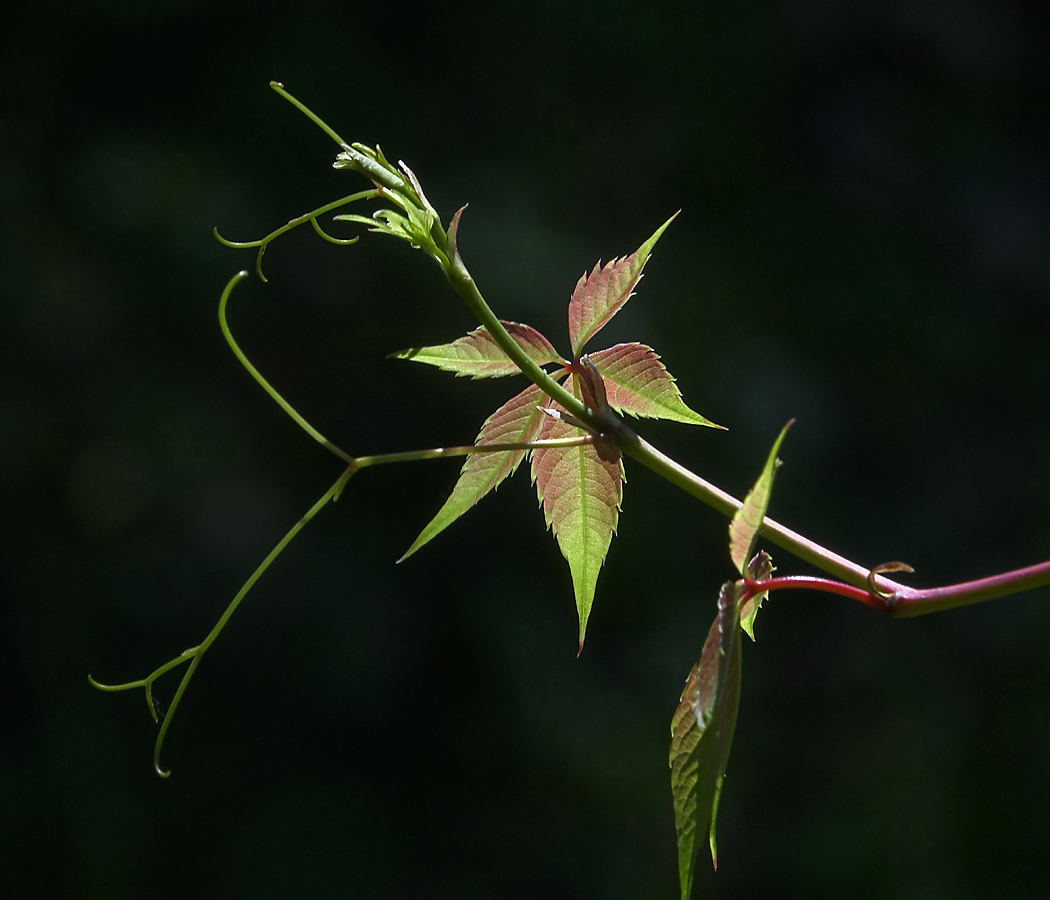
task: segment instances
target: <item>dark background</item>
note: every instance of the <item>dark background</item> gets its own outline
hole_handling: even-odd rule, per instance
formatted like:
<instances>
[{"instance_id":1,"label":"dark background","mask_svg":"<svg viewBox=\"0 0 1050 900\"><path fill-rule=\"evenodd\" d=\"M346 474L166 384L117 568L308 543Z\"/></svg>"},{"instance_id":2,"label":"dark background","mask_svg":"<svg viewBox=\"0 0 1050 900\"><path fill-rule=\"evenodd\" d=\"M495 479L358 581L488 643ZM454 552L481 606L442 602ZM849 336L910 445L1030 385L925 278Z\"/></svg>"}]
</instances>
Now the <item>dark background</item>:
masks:
<instances>
[{"instance_id":1,"label":"dark background","mask_svg":"<svg viewBox=\"0 0 1050 900\"><path fill-rule=\"evenodd\" d=\"M471 4L111 2L34 4L4 14L0 116L0 466L5 530L0 547L0 889L8 897L674 898L678 883L666 757L670 717L728 575L724 519L634 465L582 658L577 659L570 577L523 473L406 564L393 565L454 484L454 461L364 472L266 574L202 665L171 728L163 782L150 769L154 731L140 693L97 694L85 679L133 680L202 638L252 568L341 470L267 399L228 353L214 318L221 286L253 256L219 247L210 228L247 240L366 183L330 168L335 145L265 86L277 78L349 139L375 143L411 164L444 217L469 200L459 246L496 313L537 326L565 348L565 304L577 276L597 260L632 251L675 209L684 211L659 244L638 295L594 345L638 338L658 349L695 409L732 429L728 433L643 422L645 436L730 491L746 492L782 422L794 415L772 515L865 564L904 558L917 586L948 583L1036 562L1050 555L1050 80L1047 5L968 0ZM948 614L897 623L836 597L785 594L766 606L746 655L742 709L720 813L720 874L699 861L698 897L1050 897L1050 592L1046 589ZM520 386L463 379L383 358L393 349L453 339L475 324L426 257L382 236L338 249L304 229L275 243L265 258L270 284L246 283L232 298L231 324L252 359L316 427L355 454L469 442L487 413ZM165 707L177 682L169 675L156 690ZM781 551L781 574L807 571Z\"/></svg>"}]
</instances>

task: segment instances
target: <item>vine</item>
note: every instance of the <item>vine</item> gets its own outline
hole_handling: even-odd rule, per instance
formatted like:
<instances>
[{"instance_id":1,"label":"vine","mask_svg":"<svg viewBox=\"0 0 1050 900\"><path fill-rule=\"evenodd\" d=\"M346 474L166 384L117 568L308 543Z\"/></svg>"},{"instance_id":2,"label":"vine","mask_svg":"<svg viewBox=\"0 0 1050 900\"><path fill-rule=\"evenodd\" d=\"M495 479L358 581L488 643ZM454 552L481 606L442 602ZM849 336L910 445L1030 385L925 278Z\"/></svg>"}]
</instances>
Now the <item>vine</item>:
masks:
<instances>
[{"instance_id":1,"label":"vine","mask_svg":"<svg viewBox=\"0 0 1050 900\"><path fill-rule=\"evenodd\" d=\"M678 463L641 438L622 416L664 418L687 424L721 428L687 406L674 380L653 349L634 342L585 353L585 345L632 297L654 247L677 214L670 217L633 253L596 266L577 283L568 307L570 354L564 358L546 337L528 325L499 319L488 305L462 259L457 243L465 206L453 215L446 229L412 170L401 161L395 167L379 148L348 142L276 82L271 87L320 127L340 147L333 166L363 175L373 185L298 216L257 241L236 242L214 234L227 247L256 249L255 273L265 282L261 261L270 243L307 222L326 242L353 245L361 239L330 236L317 219L366 200L389 204L369 215L341 211L332 219L400 239L428 255L478 320L479 328L446 344L402 350L392 356L478 379L523 374L531 384L490 414L472 445L361 456L350 455L310 425L248 360L228 328L227 309L232 291L250 273L239 271L222 291L218 311L220 328L233 354L265 392L310 436L342 461L346 468L255 569L201 643L186 650L135 681L104 685L88 675L91 685L103 691L143 690L151 716L159 725L152 762L159 776L168 777L160 758L175 713L201 661L256 582L297 535L323 509L339 499L351 477L373 466L464 456L459 480L447 502L401 558L416 552L528 461L546 519L569 565L579 619L579 647L582 651L598 575L618 523L626 456L730 518L728 551L740 577L721 586L713 622L699 659L690 674L672 722L670 762L682 898L691 895L695 860L705 840L717 869L716 823L719 799L739 707L742 632L754 640L755 618L770 592L797 588L844 596L893 617L911 617L946 610L1050 584L1050 561L968 582L920 590L889 579L886 573L913 572L905 563L891 562L869 567L845 558L766 517L782 444L792 421L781 431L751 492L741 502ZM757 547L760 537L824 571L831 577L775 576L771 555ZM151 689L158 679L181 666L186 667L165 717L159 718Z\"/></svg>"}]
</instances>

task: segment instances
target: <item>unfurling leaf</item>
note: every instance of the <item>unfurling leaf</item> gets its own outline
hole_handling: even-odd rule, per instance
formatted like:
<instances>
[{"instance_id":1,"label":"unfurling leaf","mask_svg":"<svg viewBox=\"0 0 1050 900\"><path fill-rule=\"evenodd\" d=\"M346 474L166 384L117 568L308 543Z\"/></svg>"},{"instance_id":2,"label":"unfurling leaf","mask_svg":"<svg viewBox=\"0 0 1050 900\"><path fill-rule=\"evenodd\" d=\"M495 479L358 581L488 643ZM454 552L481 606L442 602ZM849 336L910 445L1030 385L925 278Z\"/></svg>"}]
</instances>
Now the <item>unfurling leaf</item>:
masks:
<instances>
[{"instance_id":1,"label":"unfurling leaf","mask_svg":"<svg viewBox=\"0 0 1050 900\"><path fill-rule=\"evenodd\" d=\"M653 247L664 231L677 215L677 213L669 219L636 251L628 257L610 260L603 269L599 260L589 276L585 273L579 280L570 299L568 316L570 341L574 357L578 357L587 341L608 322L617 311L627 302L638 282Z\"/></svg>"},{"instance_id":2,"label":"unfurling leaf","mask_svg":"<svg viewBox=\"0 0 1050 900\"><path fill-rule=\"evenodd\" d=\"M713 864L717 870L717 855L715 835L717 808L739 708L741 675L741 644L739 624L739 604L743 589L742 582L727 582L720 590L718 612L706 639L700 659L690 673L671 724L672 737L669 758L678 847L681 898L686 900L691 893L696 855L705 838L709 842Z\"/></svg>"},{"instance_id":3,"label":"unfurling leaf","mask_svg":"<svg viewBox=\"0 0 1050 900\"><path fill-rule=\"evenodd\" d=\"M431 540L516 470L528 451L524 449L475 454L467 457L452 493L440 510L422 531L399 562L406 559ZM527 442L535 439L545 418L539 408L544 396L538 387L532 384L502 406L486 420L474 445Z\"/></svg>"},{"instance_id":4,"label":"unfurling leaf","mask_svg":"<svg viewBox=\"0 0 1050 900\"><path fill-rule=\"evenodd\" d=\"M437 366L443 370L455 372L459 376L470 376L474 378L497 377L519 374L520 370L518 366L495 341L485 327L479 327L467 335L447 344L418 348L411 348L391 354L391 358L406 359ZM500 320L512 338L525 352L528 356L540 365L562 361L556 350L542 334L531 326Z\"/></svg>"},{"instance_id":5,"label":"unfurling leaf","mask_svg":"<svg viewBox=\"0 0 1050 900\"><path fill-rule=\"evenodd\" d=\"M623 469L619 450L610 444L600 442L576 447L538 448L532 451L531 468L538 495L543 507L547 526L551 528L570 567L579 619L579 647L582 648L598 575L616 529L622 497ZM581 432L565 420L545 416L538 437L542 440L570 437ZM572 378L565 385L572 391Z\"/></svg>"},{"instance_id":6,"label":"unfurling leaf","mask_svg":"<svg viewBox=\"0 0 1050 900\"><path fill-rule=\"evenodd\" d=\"M773 446L762 472L740 508L734 515L729 527L729 546L732 562L741 574L745 574L745 565L752 557L756 540L767 510L775 472L779 464L777 456L780 446L788 430L794 422L794 418L784 426Z\"/></svg>"},{"instance_id":7,"label":"unfurling leaf","mask_svg":"<svg viewBox=\"0 0 1050 900\"><path fill-rule=\"evenodd\" d=\"M604 378L608 403L615 411L635 416L667 419L680 422L722 428L689 408L684 402L674 378L660 361L660 357L649 347L639 343L623 343L587 355Z\"/></svg>"},{"instance_id":8,"label":"unfurling leaf","mask_svg":"<svg viewBox=\"0 0 1050 900\"><path fill-rule=\"evenodd\" d=\"M755 642L754 622L760 608L768 595L768 591L763 591L749 597L741 604L740 619L741 628ZM770 577L774 569L771 558L765 551L759 551L748 563L746 575L754 581L765 581Z\"/></svg>"},{"instance_id":9,"label":"unfurling leaf","mask_svg":"<svg viewBox=\"0 0 1050 900\"><path fill-rule=\"evenodd\" d=\"M368 225L370 231L387 234L410 243L415 249L423 248L445 270L450 265L444 249L435 242L433 230L438 221L435 211L423 197L412 198L416 190L383 158L370 158L361 150L368 150L359 144L356 148L344 146L344 151L339 154L334 165L338 168L352 168L363 172L382 188L382 197L391 201L402 211L381 208L368 217L355 214L343 214L332 217L336 221L350 221Z\"/></svg>"}]
</instances>

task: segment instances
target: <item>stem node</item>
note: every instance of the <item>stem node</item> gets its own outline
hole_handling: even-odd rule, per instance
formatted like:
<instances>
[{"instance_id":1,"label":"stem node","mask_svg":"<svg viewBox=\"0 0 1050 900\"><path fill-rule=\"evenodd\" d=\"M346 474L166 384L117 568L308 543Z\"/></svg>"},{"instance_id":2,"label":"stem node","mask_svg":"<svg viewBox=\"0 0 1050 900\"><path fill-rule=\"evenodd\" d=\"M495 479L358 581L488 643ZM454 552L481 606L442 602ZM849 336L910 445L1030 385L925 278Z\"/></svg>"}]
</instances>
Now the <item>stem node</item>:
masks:
<instances>
[{"instance_id":1,"label":"stem node","mask_svg":"<svg viewBox=\"0 0 1050 900\"><path fill-rule=\"evenodd\" d=\"M899 561L891 561L873 567L867 577L867 583L871 593L895 605L897 598L897 591L884 591L876 582L876 575L887 572L901 572L912 573L916 571L909 565Z\"/></svg>"}]
</instances>

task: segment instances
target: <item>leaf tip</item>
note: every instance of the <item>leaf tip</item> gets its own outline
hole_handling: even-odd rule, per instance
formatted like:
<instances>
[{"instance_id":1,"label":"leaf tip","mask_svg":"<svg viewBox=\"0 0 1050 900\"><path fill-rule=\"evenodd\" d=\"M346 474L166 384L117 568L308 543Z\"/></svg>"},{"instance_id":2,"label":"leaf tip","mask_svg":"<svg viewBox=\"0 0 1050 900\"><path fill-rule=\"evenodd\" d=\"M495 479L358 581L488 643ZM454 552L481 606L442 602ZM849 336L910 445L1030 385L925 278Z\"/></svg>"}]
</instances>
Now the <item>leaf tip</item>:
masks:
<instances>
[{"instance_id":1,"label":"leaf tip","mask_svg":"<svg viewBox=\"0 0 1050 900\"><path fill-rule=\"evenodd\" d=\"M420 542L419 537L395 562L395 565L399 565L404 562L416 552L422 545Z\"/></svg>"}]
</instances>

